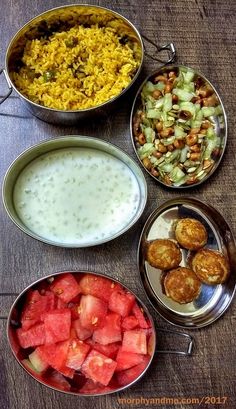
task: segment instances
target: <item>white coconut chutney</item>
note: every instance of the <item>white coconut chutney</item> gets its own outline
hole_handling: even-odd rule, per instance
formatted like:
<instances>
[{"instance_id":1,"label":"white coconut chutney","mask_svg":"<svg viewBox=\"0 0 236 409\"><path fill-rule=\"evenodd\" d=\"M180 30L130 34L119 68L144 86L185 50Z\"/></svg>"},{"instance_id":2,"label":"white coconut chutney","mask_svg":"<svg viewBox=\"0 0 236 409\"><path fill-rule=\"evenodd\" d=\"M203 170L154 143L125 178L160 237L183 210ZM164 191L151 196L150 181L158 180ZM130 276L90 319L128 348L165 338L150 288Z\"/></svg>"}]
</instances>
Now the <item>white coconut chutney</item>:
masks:
<instances>
[{"instance_id":1,"label":"white coconut chutney","mask_svg":"<svg viewBox=\"0 0 236 409\"><path fill-rule=\"evenodd\" d=\"M136 177L128 166L115 157L102 151L90 148L75 148L71 147L52 151L39 157L28 164L20 174L16 182L13 195L14 205L17 213L22 222L30 231L43 238L58 244L65 244L82 245L88 243L95 244L113 236L127 226L136 214L140 198L139 186Z\"/></svg>"}]
</instances>

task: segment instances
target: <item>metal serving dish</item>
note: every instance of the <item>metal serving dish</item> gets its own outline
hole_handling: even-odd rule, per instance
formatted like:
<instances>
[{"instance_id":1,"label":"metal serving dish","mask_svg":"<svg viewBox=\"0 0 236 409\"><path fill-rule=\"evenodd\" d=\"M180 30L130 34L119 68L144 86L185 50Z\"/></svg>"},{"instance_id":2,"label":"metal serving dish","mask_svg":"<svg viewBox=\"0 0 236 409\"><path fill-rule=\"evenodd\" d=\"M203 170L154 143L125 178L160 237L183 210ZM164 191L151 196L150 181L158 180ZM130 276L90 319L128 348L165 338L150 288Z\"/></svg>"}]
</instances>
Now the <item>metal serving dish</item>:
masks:
<instances>
[{"instance_id":1,"label":"metal serving dish","mask_svg":"<svg viewBox=\"0 0 236 409\"><path fill-rule=\"evenodd\" d=\"M155 210L148 218L141 234L138 251L138 264L142 281L148 296L154 307L161 316L174 325L191 329L196 329L209 325L219 318L229 307L233 299L236 287L236 250L235 241L231 231L227 223L219 212L212 207L198 200L190 198L177 198L166 202ZM146 248L148 241L159 238L175 239L173 226L177 219L187 217L196 219L203 223L208 233L208 241L205 247L211 249L220 251L228 258L230 265L230 275L227 281L223 284L213 286L202 284L201 292L198 298L192 302L187 304L180 304L170 299L164 294L162 284L162 271L149 265L146 259ZM181 266L187 266L192 253L182 248L182 259Z\"/></svg>"},{"instance_id":2,"label":"metal serving dish","mask_svg":"<svg viewBox=\"0 0 236 409\"><path fill-rule=\"evenodd\" d=\"M106 112L108 107L127 91L137 78L142 68L145 50L145 47L141 35L131 22L116 12L100 6L77 4L58 7L51 9L37 16L24 25L15 35L10 42L6 53L5 62L5 68L1 70L5 75L9 90L8 94L1 100L0 104L7 98L14 89L24 104L31 113L37 117L47 122L66 125L74 124L83 119L91 117L91 114L100 114ZM48 35L48 32L56 31L60 30L60 27L70 28L75 24L93 24L94 15L101 26L106 26L107 23L114 22L119 28L120 32L136 43L140 54L140 64L129 85L118 95L100 105L88 109L74 110L59 110L46 107L32 101L24 96L17 88L11 78L10 72L15 70L21 59L26 42L29 39L41 38L41 36ZM160 47L154 44L145 37L143 37L154 45L157 53L166 49L168 56L164 62L165 63L173 61L175 57L175 49L172 43ZM151 56L151 58L161 61L158 57Z\"/></svg>"},{"instance_id":3,"label":"metal serving dish","mask_svg":"<svg viewBox=\"0 0 236 409\"><path fill-rule=\"evenodd\" d=\"M105 395L121 391L133 385L141 379L148 369L151 363L155 353L159 353L178 354L184 356L190 356L192 352L193 342L193 337L183 332L179 332L171 330L159 329L158 327L158 334L161 332L166 333L167 338L171 334L178 337L178 342L181 341L181 347L178 343L178 349L170 349L166 348L163 350L156 347L156 341L157 335L153 319L145 304L140 300L138 296L117 280L103 274L88 271L75 271L67 272L64 271L51 274L36 281L23 290L18 296L11 307L8 317L7 324L7 334L10 347L13 354L16 360L27 373L40 383L52 389L72 395L83 396L94 396ZM148 352L150 358L146 366L137 377L126 385L120 386L113 381L113 386L103 387L99 393L100 384L98 384L97 391L83 392L83 393L79 391L84 381L81 376L80 371L76 371L77 376L75 380L67 378L65 378L67 383L71 384L71 388L61 388L50 382L47 372L42 374L38 374L25 364L25 360L32 351L33 348L24 350L25 349L20 348L15 330L21 326L20 321L21 312L26 298L27 292L31 289L41 289L48 285L58 276L67 273L71 273L79 278L84 273L99 277L107 278L111 280L115 283L119 283L127 291L134 295L138 304L139 304L148 320L151 324L151 331L148 343Z\"/></svg>"},{"instance_id":4,"label":"metal serving dish","mask_svg":"<svg viewBox=\"0 0 236 409\"><path fill-rule=\"evenodd\" d=\"M228 130L226 113L221 99L217 91L210 81L201 73L192 68L181 65L169 65L153 72L146 78L138 90L133 103L130 119L130 134L134 150L141 164L151 177L164 186L175 189L184 189L197 186L206 181L215 171L218 167L222 159L226 146ZM194 142L194 146L189 146L188 156L183 160L181 158L173 160L174 166L173 175L170 170L164 169L163 164L168 167L170 164L170 156L163 161L166 154L169 155L174 154L179 147L174 143L183 142L185 146L190 145L191 141L187 142L187 138L190 134L192 124L185 128L185 136L180 136L173 130L173 133L168 136L161 137L160 131L156 127L155 121L163 121L163 119L147 118L147 100L144 107L144 99L141 94L148 82L156 83L155 77L162 76L174 72L178 75L181 70L191 70L194 74L192 81L196 86L197 92L197 86L202 87L207 87L216 100L217 108L219 112L208 117L203 118L202 122L209 119L213 125L217 141L216 146L209 155L209 157L204 163L204 153L206 150L206 135L201 135L201 129L197 135L198 140ZM145 120L150 122L148 126L153 128L155 132L154 139L150 145L153 145L154 152L151 152L143 159L139 153L146 139L140 144L138 140L140 133L143 135L140 124L144 120L140 120L139 112L145 110ZM174 129L176 124L180 125L176 120L184 121L180 115L180 107L173 110L174 106L178 106L178 99L175 103L172 95L172 109L170 113L176 119L173 125L166 125L167 129ZM175 182L176 175L174 172L179 167L185 174L184 182ZM191 155L197 155L199 151L202 156L198 163L194 158L191 162ZM202 107L205 102L202 95L194 103L198 104ZM173 92L163 90L162 93L169 92ZM191 165L185 166L188 161ZM186 112L183 107L182 113ZM145 166L144 160L148 161ZM161 145L160 152L158 145ZM162 98L161 94L158 98Z\"/></svg>"},{"instance_id":5,"label":"metal serving dish","mask_svg":"<svg viewBox=\"0 0 236 409\"><path fill-rule=\"evenodd\" d=\"M147 185L141 169L127 154L113 144L94 138L79 136L67 136L41 142L27 149L12 163L6 173L3 183L2 193L4 205L8 215L18 228L32 237L48 244L64 247L87 247L97 245L111 240L121 235L137 222L145 207L147 196Z\"/></svg>"}]
</instances>

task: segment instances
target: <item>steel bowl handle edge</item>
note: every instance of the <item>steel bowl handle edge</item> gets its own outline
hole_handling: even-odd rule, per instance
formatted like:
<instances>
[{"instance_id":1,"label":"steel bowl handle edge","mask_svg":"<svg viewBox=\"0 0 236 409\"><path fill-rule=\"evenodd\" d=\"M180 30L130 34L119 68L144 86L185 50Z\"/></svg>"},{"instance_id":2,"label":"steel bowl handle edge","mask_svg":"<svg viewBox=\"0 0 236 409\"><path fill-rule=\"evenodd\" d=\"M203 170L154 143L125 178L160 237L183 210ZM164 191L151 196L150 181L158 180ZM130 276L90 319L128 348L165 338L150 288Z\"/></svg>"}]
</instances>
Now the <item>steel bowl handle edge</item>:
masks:
<instances>
[{"instance_id":1,"label":"steel bowl handle edge","mask_svg":"<svg viewBox=\"0 0 236 409\"><path fill-rule=\"evenodd\" d=\"M157 331L158 334L158 332L171 333L177 336L183 337L187 340L187 344L186 349L181 351L182 350L168 349L155 349L155 353L176 354L181 355L188 356L192 355L192 352L194 340L192 336L183 332L179 332L174 330L166 329L160 329L160 327Z\"/></svg>"},{"instance_id":2,"label":"steel bowl handle edge","mask_svg":"<svg viewBox=\"0 0 236 409\"><path fill-rule=\"evenodd\" d=\"M0 98L1 98L0 101L0 105L9 97L12 92L13 89L10 83L6 72L5 69L0 69L0 76L3 73L5 77L5 79L8 85L9 90L7 94L5 96L1 97Z\"/></svg>"},{"instance_id":3,"label":"steel bowl handle edge","mask_svg":"<svg viewBox=\"0 0 236 409\"><path fill-rule=\"evenodd\" d=\"M156 44L151 40L143 34L141 35L144 40L149 43L156 49L156 53L158 53L166 50L168 54L168 58L169 57L167 61L163 60L148 53L146 47L145 43L143 41L144 51L145 55L155 61L160 62L165 65L175 61L176 57L176 50L175 45L171 42L165 45L161 46L159 46Z\"/></svg>"}]
</instances>

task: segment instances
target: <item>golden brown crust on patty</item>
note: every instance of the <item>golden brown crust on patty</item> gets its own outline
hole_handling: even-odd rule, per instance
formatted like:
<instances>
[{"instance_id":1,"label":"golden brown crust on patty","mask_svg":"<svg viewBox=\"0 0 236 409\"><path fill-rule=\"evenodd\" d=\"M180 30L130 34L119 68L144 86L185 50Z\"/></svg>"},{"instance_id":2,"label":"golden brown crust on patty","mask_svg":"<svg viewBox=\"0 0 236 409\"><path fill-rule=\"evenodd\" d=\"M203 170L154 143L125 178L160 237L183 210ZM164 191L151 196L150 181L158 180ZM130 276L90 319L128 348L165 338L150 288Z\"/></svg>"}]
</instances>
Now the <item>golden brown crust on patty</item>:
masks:
<instances>
[{"instance_id":1,"label":"golden brown crust on patty","mask_svg":"<svg viewBox=\"0 0 236 409\"><path fill-rule=\"evenodd\" d=\"M175 235L176 239L181 246L187 249L192 250L197 250L205 245L207 242L208 237L206 229L203 224L199 221L195 219L189 218L183 218L178 221L176 225L175 231Z\"/></svg>"},{"instance_id":2,"label":"golden brown crust on patty","mask_svg":"<svg viewBox=\"0 0 236 409\"><path fill-rule=\"evenodd\" d=\"M171 240L167 239L157 239L148 243L147 252L147 260L150 265L156 268L163 270L168 270L176 267L181 263L182 257L181 251L177 243Z\"/></svg>"},{"instance_id":3,"label":"golden brown crust on patty","mask_svg":"<svg viewBox=\"0 0 236 409\"><path fill-rule=\"evenodd\" d=\"M200 249L194 256L191 262L193 270L200 280L205 283L211 285L220 284L226 281L230 271L230 269L228 261L224 255L218 251L207 249Z\"/></svg>"},{"instance_id":4,"label":"golden brown crust on patty","mask_svg":"<svg viewBox=\"0 0 236 409\"><path fill-rule=\"evenodd\" d=\"M169 297L173 300L181 304L185 304L191 302L199 296L201 289L201 283L200 281L193 271L187 268L183 267L179 267L179 268L169 271L166 275L163 282L166 294Z\"/></svg>"}]
</instances>

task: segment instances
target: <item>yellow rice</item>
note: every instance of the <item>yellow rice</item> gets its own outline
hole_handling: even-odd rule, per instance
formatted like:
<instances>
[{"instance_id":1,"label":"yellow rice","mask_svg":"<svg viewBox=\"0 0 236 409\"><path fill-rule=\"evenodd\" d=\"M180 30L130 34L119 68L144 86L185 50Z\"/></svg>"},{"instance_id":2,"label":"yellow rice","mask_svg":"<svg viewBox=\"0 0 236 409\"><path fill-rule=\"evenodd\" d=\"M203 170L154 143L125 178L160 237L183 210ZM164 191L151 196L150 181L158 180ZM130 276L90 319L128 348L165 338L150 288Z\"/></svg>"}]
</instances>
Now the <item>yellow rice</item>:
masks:
<instances>
[{"instance_id":1,"label":"yellow rice","mask_svg":"<svg viewBox=\"0 0 236 409\"><path fill-rule=\"evenodd\" d=\"M22 58L23 66L18 72L12 72L11 76L18 90L29 99L43 106L61 110L78 110L90 108L101 104L120 94L130 83L140 64L140 55L138 43L129 41L122 41L121 36L114 27L101 27L95 24L88 27L77 25L66 31L54 33L48 38L35 39L27 41Z\"/></svg>"}]
</instances>

